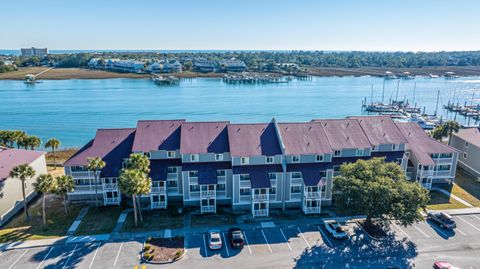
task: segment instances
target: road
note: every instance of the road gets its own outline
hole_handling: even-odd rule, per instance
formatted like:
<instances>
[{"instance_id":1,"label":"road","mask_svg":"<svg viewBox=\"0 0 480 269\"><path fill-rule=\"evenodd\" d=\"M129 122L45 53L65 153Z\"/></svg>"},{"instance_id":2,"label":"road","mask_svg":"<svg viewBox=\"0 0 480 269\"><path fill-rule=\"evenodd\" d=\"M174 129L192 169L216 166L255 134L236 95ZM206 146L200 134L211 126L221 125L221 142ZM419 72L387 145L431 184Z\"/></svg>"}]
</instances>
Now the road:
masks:
<instances>
[{"instance_id":1,"label":"road","mask_svg":"<svg viewBox=\"0 0 480 269\"><path fill-rule=\"evenodd\" d=\"M381 241L373 240L368 236L354 223L349 224L349 239L341 241L331 238L321 225L303 225L284 227L274 227L244 231L247 244L241 251L225 246L219 251L208 250L206 234L193 234L186 236L187 253L183 259L173 264L161 265L145 265L145 268L296 268L384 268L393 265L403 268L411 268L413 264L418 268L431 268L434 261L445 260L461 268L480 269L480 214L476 215L462 215L454 216L457 226L456 231L446 231L429 222L421 222L407 228L391 225L391 235ZM139 256L144 240L132 240L97 243L60 245L3 251L0 255L0 268L10 269L19 268L133 268L140 264ZM222 235L225 240L228 235L223 231Z\"/></svg>"}]
</instances>

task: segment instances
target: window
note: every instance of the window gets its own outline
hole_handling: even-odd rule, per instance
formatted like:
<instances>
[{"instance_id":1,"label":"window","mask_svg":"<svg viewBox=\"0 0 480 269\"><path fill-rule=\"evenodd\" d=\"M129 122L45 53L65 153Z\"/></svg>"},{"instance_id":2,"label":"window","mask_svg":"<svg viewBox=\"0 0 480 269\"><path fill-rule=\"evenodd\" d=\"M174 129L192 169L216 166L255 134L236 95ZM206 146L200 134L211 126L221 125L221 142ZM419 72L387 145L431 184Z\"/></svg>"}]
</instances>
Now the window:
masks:
<instances>
[{"instance_id":1,"label":"window","mask_svg":"<svg viewBox=\"0 0 480 269\"><path fill-rule=\"evenodd\" d=\"M225 176L226 173L225 170L217 170L216 172L217 176Z\"/></svg>"},{"instance_id":2,"label":"window","mask_svg":"<svg viewBox=\"0 0 480 269\"><path fill-rule=\"evenodd\" d=\"M465 141L465 148L468 148L469 146L469 142Z\"/></svg>"},{"instance_id":3,"label":"window","mask_svg":"<svg viewBox=\"0 0 480 269\"><path fill-rule=\"evenodd\" d=\"M467 159L467 153L465 151L463 154L463 158L466 159Z\"/></svg>"},{"instance_id":4,"label":"window","mask_svg":"<svg viewBox=\"0 0 480 269\"><path fill-rule=\"evenodd\" d=\"M177 167L167 167L167 173L177 173L178 169L177 171Z\"/></svg>"},{"instance_id":5,"label":"window","mask_svg":"<svg viewBox=\"0 0 480 269\"><path fill-rule=\"evenodd\" d=\"M226 189L226 185L224 184L217 184L217 188L216 189L220 191L224 191Z\"/></svg>"},{"instance_id":6,"label":"window","mask_svg":"<svg viewBox=\"0 0 480 269\"><path fill-rule=\"evenodd\" d=\"M336 172L340 172L340 167L342 166L336 165L334 166L333 167L333 171Z\"/></svg>"},{"instance_id":7,"label":"window","mask_svg":"<svg viewBox=\"0 0 480 269\"><path fill-rule=\"evenodd\" d=\"M292 162L296 163L300 162L300 156L298 155L293 155L292 158Z\"/></svg>"},{"instance_id":8,"label":"window","mask_svg":"<svg viewBox=\"0 0 480 269\"><path fill-rule=\"evenodd\" d=\"M431 156L434 160L435 159L439 157L439 154L431 154Z\"/></svg>"},{"instance_id":9,"label":"window","mask_svg":"<svg viewBox=\"0 0 480 269\"><path fill-rule=\"evenodd\" d=\"M240 195L243 196L250 195L251 193L251 189L249 188L240 188Z\"/></svg>"},{"instance_id":10,"label":"window","mask_svg":"<svg viewBox=\"0 0 480 269\"><path fill-rule=\"evenodd\" d=\"M356 156L363 156L364 154L364 149L356 149Z\"/></svg>"},{"instance_id":11,"label":"window","mask_svg":"<svg viewBox=\"0 0 480 269\"><path fill-rule=\"evenodd\" d=\"M395 151L399 150L399 145L393 144L392 146L392 150Z\"/></svg>"},{"instance_id":12,"label":"window","mask_svg":"<svg viewBox=\"0 0 480 269\"><path fill-rule=\"evenodd\" d=\"M240 161L241 165L248 165L249 163L249 158L247 157L241 157Z\"/></svg>"},{"instance_id":13,"label":"window","mask_svg":"<svg viewBox=\"0 0 480 269\"><path fill-rule=\"evenodd\" d=\"M338 157L341 156L341 151L339 150L335 150L334 153L334 157Z\"/></svg>"},{"instance_id":14,"label":"window","mask_svg":"<svg viewBox=\"0 0 480 269\"><path fill-rule=\"evenodd\" d=\"M198 171L189 171L189 177L198 177Z\"/></svg>"},{"instance_id":15,"label":"window","mask_svg":"<svg viewBox=\"0 0 480 269\"><path fill-rule=\"evenodd\" d=\"M327 175L326 171L320 171L320 177L323 178L327 176Z\"/></svg>"},{"instance_id":16,"label":"window","mask_svg":"<svg viewBox=\"0 0 480 269\"><path fill-rule=\"evenodd\" d=\"M292 172L291 174L291 178L302 178L302 176L301 172Z\"/></svg>"},{"instance_id":17,"label":"window","mask_svg":"<svg viewBox=\"0 0 480 269\"><path fill-rule=\"evenodd\" d=\"M199 192L200 188L199 185L190 185L190 192Z\"/></svg>"},{"instance_id":18,"label":"window","mask_svg":"<svg viewBox=\"0 0 480 269\"><path fill-rule=\"evenodd\" d=\"M240 180L250 180L250 178L249 174L240 174L239 176Z\"/></svg>"},{"instance_id":19,"label":"window","mask_svg":"<svg viewBox=\"0 0 480 269\"><path fill-rule=\"evenodd\" d=\"M90 180L88 179L75 179L74 181L76 186L88 185L90 184Z\"/></svg>"},{"instance_id":20,"label":"window","mask_svg":"<svg viewBox=\"0 0 480 269\"><path fill-rule=\"evenodd\" d=\"M271 179L276 179L276 173L268 173L268 178Z\"/></svg>"},{"instance_id":21,"label":"window","mask_svg":"<svg viewBox=\"0 0 480 269\"><path fill-rule=\"evenodd\" d=\"M222 161L223 159L223 154L215 154L215 160L218 161Z\"/></svg>"},{"instance_id":22,"label":"window","mask_svg":"<svg viewBox=\"0 0 480 269\"><path fill-rule=\"evenodd\" d=\"M452 158L453 156L453 154L451 153L442 153L441 155L440 153L440 158Z\"/></svg>"},{"instance_id":23,"label":"window","mask_svg":"<svg viewBox=\"0 0 480 269\"><path fill-rule=\"evenodd\" d=\"M266 157L266 163L268 164L272 164L274 161L274 157L270 156Z\"/></svg>"},{"instance_id":24,"label":"window","mask_svg":"<svg viewBox=\"0 0 480 269\"><path fill-rule=\"evenodd\" d=\"M276 194L276 187L273 187L269 189L269 194Z\"/></svg>"},{"instance_id":25,"label":"window","mask_svg":"<svg viewBox=\"0 0 480 269\"><path fill-rule=\"evenodd\" d=\"M322 162L323 160L323 155L316 155L316 162Z\"/></svg>"},{"instance_id":26,"label":"window","mask_svg":"<svg viewBox=\"0 0 480 269\"><path fill-rule=\"evenodd\" d=\"M175 156L175 151L167 151L167 158L174 158Z\"/></svg>"},{"instance_id":27,"label":"window","mask_svg":"<svg viewBox=\"0 0 480 269\"><path fill-rule=\"evenodd\" d=\"M322 197L326 197L326 185L322 185L321 188L321 195Z\"/></svg>"},{"instance_id":28,"label":"window","mask_svg":"<svg viewBox=\"0 0 480 269\"><path fill-rule=\"evenodd\" d=\"M168 180L167 183L167 187L177 187L177 181L173 180Z\"/></svg>"},{"instance_id":29,"label":"window","mask_svg":"<svg viewBox=\"0 0 480 269\"><path fill-rule=\"evenodd\" d=\"M300 193L301 191L301 186L291 186L291 192L292 194L296 193Z\"/></svg>"},{"instance_id":30,"label":"window","mask_svg":"<svg viewBox=\"0 0 480 269\"><path fill-rule=\"evenodd\" d=\"M71 166L71 170L72 172L76 172L87 171L86 167L82 166Z\"/></svg>"},{"instance_id":31,"label":"window","mask_svg":"<svg viewBox=\"0 0 480 269\"><path fill-rule=\"evenodd\" d=\"M190 160L191 162L195 162L198 161L199 157L199 155L197 154L191 154L190 156Z\"/></svg>"},{"instance_id":32,"label":"window","mask_svg":"<svg viewBox=\"0 0 480 269\"><path fill-rule=\"evenodd\" d=\"M451 166L449 165L440 165L436 166L436 171L450 171Z\"/></svg>"}]
</instances>

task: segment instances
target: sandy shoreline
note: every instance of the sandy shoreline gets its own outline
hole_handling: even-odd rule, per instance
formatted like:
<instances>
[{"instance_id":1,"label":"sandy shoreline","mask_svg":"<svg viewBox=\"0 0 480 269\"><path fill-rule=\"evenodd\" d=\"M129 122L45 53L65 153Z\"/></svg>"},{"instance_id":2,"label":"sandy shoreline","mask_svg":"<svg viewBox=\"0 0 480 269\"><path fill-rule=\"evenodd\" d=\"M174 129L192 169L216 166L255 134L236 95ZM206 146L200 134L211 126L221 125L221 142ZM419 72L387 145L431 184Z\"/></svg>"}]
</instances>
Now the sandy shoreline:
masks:
<instances>
[{"instance_id":1,"label":"sandy shoreline","mask_svg":"<svg viewBox=\"0 0 480 269\"><path fill-rule=\"evenodd\" d=\"M445 67L406 68L369 68L365 67L359 68L320 68L316 67L308 68L308 74L315 76L326 77L361 76L382 76L387 70L397 74L407 71L415 75L420 75L424 76L429 74L433 74L441 76L450 71L460 76L480 76L480 66L458 67ZM49 80L80 79L99 79L122 78L143 79L152 77L150 74L119 73L100 70L95 70L75 68L54 68L38 76L38 79ZM37 74L47 69L46 67L28 67L26 68L21 68L17 71L4 73L0 73L0 80L23 80L26 74ZM183 78L210 77L216 78L223 77L224 73L205 73L183 72L181 73L175 73L167 74Z\"/></svg>"}]
</instances>

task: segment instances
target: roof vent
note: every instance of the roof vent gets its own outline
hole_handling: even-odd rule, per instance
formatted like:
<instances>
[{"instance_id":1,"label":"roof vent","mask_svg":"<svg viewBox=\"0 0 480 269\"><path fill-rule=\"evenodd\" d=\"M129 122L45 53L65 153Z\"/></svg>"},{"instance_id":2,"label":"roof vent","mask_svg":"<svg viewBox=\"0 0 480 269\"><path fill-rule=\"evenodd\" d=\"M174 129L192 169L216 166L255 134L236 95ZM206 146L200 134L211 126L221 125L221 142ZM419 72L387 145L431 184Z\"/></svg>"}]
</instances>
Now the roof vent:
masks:
<instances>
[{"instance_id":1,"label":"roof vent","mask_svg":"<svg viewBox=\"0 0 480 269\"><path fill-rule=\"evenodd\" d=\"M346 140L349 141L349 136L347 136Z\"/></svg>"},{"instance_id":2,"label":"roof vent","mask_svg":"<svg viewBox=\"0 0 480 269\"><path fill-rule=\"evenodd\" d=\"M382 124L384 121L383 117L381 120Z\"/></svg>"},{"instance_id":3,"label":"roof vent","mask_svg":"<svg viewBox=\"0 0 480 269\"><path fill-rule=\"evenodd\" d=\"M310 142L308 142L307 145L307 147L310 146Z\"/></svg>"},{"instance_id":4,"label":"roof vent","mask_svg":"<svg viewBox=\"0 0 480 269\"><path fill-rule=\"evenodd\" d=\"M241 129L239 128L238 127L237 132L240 132Z\"/></svg>"},{"instance_id":5,"label":"roof vent","mask_svg":"<svg viewBox=\"0 0 480 269\"><path fill-rule=\"evenodd\" d=\"M312 128L312 125L311 127L310 125L308 130L309 132Z\"/></svg>"},{"instance_id":6,"label":"roof vent","mask_svg":"<svg viewBox=\"0 0 480 269\"><path fill-rule=\"evenodd\" d=\"M348 127L349 126L349 122L347 122L346 126Z\"/></svg>"},{"instance_id":7,"label":"roof vent","mask_svg":"<svg viewBox=\"0 0 480 269\"><path fill-rule=\"evenodd\" d=\"M328 126L327 125L327 123L324 123L324 127Z\"/></svg>"},{"instance_id":8,"label":"roof vent","mask_svg":"<svg viewBox=\"0 0 480 269\"><path fill-rule=\"evenodd\" d=\"M386 133L383 133L383 137L387 136L386 135Z\"/></svg>"},{"instance_id":9,"label":"roof vent","mask_svg":"<svg viewBox=\"0 0 480 269\"><path fill-rule=\"evenodd\" d=\"M411 132L409 132L408 135L409 137L411 134Z\"/></svg>"},{"instance_id":10,"label":"roof vent","mask_svg":"<svg viewBox=\"0 0 480 269\"><path fill-rule=\"evenodd\" d=\"M190 130L193 130L194 128L194 126L192 126L191 125Z\"/></svg>"},{"instance_id":11,"label":"roof vent","mask_svg":"<svg viewBox=\"0 0 480 269\"><path fill-rule=\"evenodd\" d=\"M288 130L288 126L284 128L286 129L284 130Z\"/></svg>"},{"instance_id":12,"label":"roof vent","mask_svg":"<svg viewBox=\"0 0 480 269\"><path fill-rule=\"evenodd\" d=\"M145 127L149 128L150 126L150 124L146 124L148 125Z\"/></svg>"},{"instance_id":13,"label":"roof vent","mask_svg":"<svg viewBox=\"0 0 480 269\"><path fill-rule=\"evenodd\" d=\"M363 119L360 119L359 122L362 123Z\"/></svg>"}]
</instances>

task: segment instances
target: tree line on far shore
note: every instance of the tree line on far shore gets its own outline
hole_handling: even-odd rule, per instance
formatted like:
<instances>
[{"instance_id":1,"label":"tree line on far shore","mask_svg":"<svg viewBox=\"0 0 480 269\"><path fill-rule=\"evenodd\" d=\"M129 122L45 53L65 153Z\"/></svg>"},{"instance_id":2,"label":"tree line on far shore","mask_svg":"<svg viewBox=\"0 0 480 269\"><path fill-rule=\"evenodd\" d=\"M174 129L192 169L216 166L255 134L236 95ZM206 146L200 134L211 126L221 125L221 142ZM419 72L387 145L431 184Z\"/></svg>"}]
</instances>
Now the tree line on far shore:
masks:
<instances>
[{"instance_id":1,"label":"tree line on far shore","mask_svg":"<svg viewBox=\"0 0 480 269\"><path fill-rule=\"evenodd\" d=\"M232 51L230 52L110 52L88 53L54 54L50 54L42 58L38 57L7 56L15 65L6 65L0 60L0 73L11 71L18 67L45 65L68 68L75 67L80 68L87 67L87 63L94 57L142 60L169 59L178 59L184 66L184 70L189 71L193 59L198 57L216 61L223 59L236 58L245 62L248 70L265 70L266 67L288 63L303 67L359 68L364 67L399 68L414 68L444 66L480 66L480 51L404 52L364 52L360 51L338 52L312 51Z\"/></svg>"}]
</instances>

